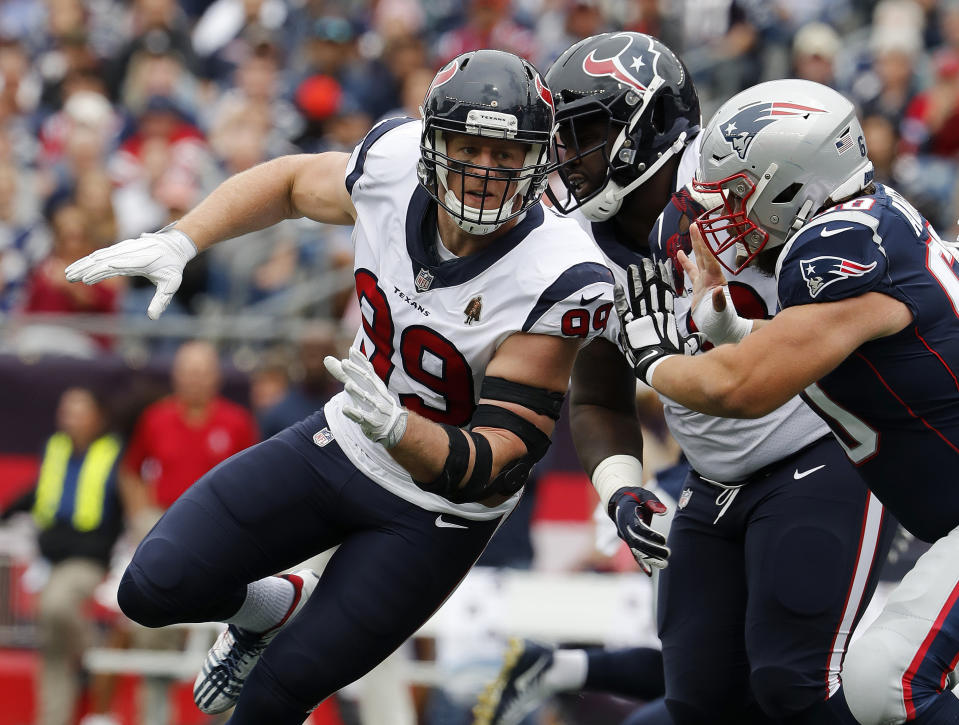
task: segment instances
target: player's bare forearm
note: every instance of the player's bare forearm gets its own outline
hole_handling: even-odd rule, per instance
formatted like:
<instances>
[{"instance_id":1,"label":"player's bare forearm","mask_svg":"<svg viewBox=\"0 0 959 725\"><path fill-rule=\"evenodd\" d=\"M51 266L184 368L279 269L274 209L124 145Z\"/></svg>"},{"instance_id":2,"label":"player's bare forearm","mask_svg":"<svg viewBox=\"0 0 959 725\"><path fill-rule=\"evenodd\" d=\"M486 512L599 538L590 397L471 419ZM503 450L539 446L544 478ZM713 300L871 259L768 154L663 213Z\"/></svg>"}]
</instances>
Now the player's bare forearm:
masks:
<instances>
[{"instance_id":1,"label":"player's bare forearm","mask_svg":"<svg viewBox=\"0 0 959 725\"><path fill-rule=\"evenodd\" d=\"M630 455L642 461L642 437L635 406L636 381L634 375L617 347L606 339L597 339L580 350L573 369L570 397L570 423L574 445L582 467L590 475L600 461L613 455Z\"/></svg>"},{"instance_id":2,"label":"player's bare forearm","mask_svg":"<svg viewBox=\"0 0 959 725\"><path fill-rule=\"evenodd\" d=\"M441 475L449 452L449 439L445 430L439 425L410 411L405 433L399 442L388 451L395 461L408 471L415 481L432 482ZM508 431L488 428L478 428L473 431L483 436L489 441L492 454L491 480L497 475L507 463L522 456L527 452L524 444L517 436ZM469 464L462 481L470 480L475 462L475 446L465 433L460 433L467 441L470 451ZM552 430L552 420L526 411L524 417L536 417L536 423L542 427L549 425L548 432ZM481 502L487 505L496 505L508 497L497 496ZM520 412L520 407L506 404L513 412Z\"/></svg>"},{"instance_id":3,"label":"player's bare forearm","mask_svg":"<svg viewBox=\"0 0 959 725\"><path fill-rule=\"evenodd\" d=\"M345 153L289 155L269 161L230 177L177 223L177 228L189 235L200 251L220 241L269 227L285 219L307 216L317 221L332 224L353 224L355 212L344 182L345 172L349 158Z\"/></svg>"},{"instance_id":4,"label":"player's bare forearm","mask_svg":"<svg viewBox=\"0 0 959 725\"><path fill-rule=\"evenodd\" d=\"M445 430L439 425L415 413L410 412L406 430L401 440L393 447L389 449L391 456L410 473L415 480L432 481L442 472L449 450L449 439ZM490 441L493 457L492 477L496 475L506 461L525 454L525 447L517 437L505 431L484 429L483 435ZM470 465L465 479L471 474L474 455L472 441L468 441L470 448Z\"/></svg>"},{"instance_id":5,"label":"player's bare forearm","mask_svg":"<svg viewBox=\"0 0 959 725\"><path fill-rule=\"evenodd\" d=\"M651 383L656 390L688 408L716 416L746 418L757 418L772 412L834 368L866 341L898 332L911 322L912 315L904 304L886 295L872 292L861 296L834 302L788 308L738 344L723 345L696 357L675 356L665 359L654 371Z\"/></svg>"},{"instance_id":6,"label":"player's bare forearm","mask_svg":"<svg viewBox=\"0 0 959 725\"><path fill-rule=\"evenodd\" d=\"M506 339L500 346L486 369L487 375L560 392L565 390L579 343L574 340L538 334L517 333ZM411 474L415 481L433 481L441 474L449 452L449 438L441 426L411 412L403 438L389 450L392 457ZM521 439L512 432L498 428L478 427L472 431L484 436L489 441L492 453L492 468L490 476L494 478L506 464L525 455L528 449ZM523 406L509 402L480 399L480 404L498 405L522 417L548 435L552 434L554 421ZM462 480L467 481L472 474L475 457L473 442L469 439L470 459L469 466Z\"/></svg>"}]
</instances>

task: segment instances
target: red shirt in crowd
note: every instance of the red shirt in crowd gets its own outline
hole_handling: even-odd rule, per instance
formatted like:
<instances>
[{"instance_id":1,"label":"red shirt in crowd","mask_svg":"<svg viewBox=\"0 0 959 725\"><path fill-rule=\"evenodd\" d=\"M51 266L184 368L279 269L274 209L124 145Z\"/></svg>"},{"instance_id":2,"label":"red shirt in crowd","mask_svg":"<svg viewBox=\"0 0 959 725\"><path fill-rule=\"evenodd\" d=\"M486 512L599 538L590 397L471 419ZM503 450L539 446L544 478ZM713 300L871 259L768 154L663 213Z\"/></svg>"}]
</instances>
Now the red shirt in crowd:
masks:
<instances>
[{"instance_id":1,"label":"red shirt in crowd","mask_svg":"<svg viewBox=\"0 0 959 725\"><path fill-rule=\"evenodd\" d=\"M61 280L64 274L65 263L53 258L42 261L30 277L28 284L24 311L31 312L71 313L115 313L118 306L118 287L113 284L98 284L86 287L81 300L69 293Z\"/></svg>"},{"instance_id":2,"label":"red shirt in crowd","mask_svg":"<svg viewBox=\"0 0 959 725\"><path fill-rule=\"evenodd\" d=\"M184 419L182 404L173 397L167 397L146 408L138 421L123 460L123 467L140 475L152 492L154 503L165 510L195 481L221 461L257 442L258 434L252 414L244 408L223 398L216 398L211 404L206 419L197 423L190 423Z\"/></svg>"}]
</instances>

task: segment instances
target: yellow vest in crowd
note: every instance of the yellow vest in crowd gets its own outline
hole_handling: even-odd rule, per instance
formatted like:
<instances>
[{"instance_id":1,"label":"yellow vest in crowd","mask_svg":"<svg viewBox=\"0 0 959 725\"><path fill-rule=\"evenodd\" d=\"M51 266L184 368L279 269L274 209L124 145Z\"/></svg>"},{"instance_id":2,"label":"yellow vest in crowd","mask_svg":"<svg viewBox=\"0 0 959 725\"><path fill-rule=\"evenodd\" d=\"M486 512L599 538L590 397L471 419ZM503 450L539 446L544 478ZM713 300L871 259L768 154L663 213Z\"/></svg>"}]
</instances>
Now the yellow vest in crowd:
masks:
<instances>
[{"instance_id":1,"label":"yellow vest in crowd","mask_svg":"<svg viewBox=\"0 0 959 725\"><path fill-rule=\"evenodd\" d=\"M72 517L73 526L78 531L93 531L101 525L106 499L106 488L112 469L121 449L120 441L114 436L107 434L94 441L85 454L77 480ZM53 523L63 495L68 463L74 448L69 437L63 433L55 433L48 441L41 467L32 514L39 528L49 528Z\"/></svg>"}]
</instances>

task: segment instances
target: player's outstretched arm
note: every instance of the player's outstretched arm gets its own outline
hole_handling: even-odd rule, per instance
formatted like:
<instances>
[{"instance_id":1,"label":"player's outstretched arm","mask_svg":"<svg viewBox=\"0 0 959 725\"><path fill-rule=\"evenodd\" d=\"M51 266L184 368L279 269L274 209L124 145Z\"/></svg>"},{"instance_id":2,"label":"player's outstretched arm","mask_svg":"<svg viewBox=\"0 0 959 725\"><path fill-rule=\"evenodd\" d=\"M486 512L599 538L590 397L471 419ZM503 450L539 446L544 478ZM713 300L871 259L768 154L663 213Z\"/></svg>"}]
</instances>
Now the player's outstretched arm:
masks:
<instances>
[{"instance_id":1,"label":"player's outstretched arm","mask_svg":"<svg viewBox=\"0 0 959 725\"><path fill-rule=\"evenodd\" d=\"M144 276L156 285L157 292L148 309L148 316L155 319L165 310L181 282L184 267L198 252L218 242L273 225L284 219L306 216L317 221L333 224L352 224L356 213L344 181L349 155L344 153L305 154L282 157L257 166L227 179L196 207L176 223L157 232L122 241L82 258L67 268L66 276L69 281L93 284L113 276Z\"/></svg>"},{"instance_id":2,"label":"player's outstretched arm","mask_svg":"<svg viewBox=\"0 0 959 725\"><path fill-rule=\"evenodd\" d=\"M573 369L570 399L570 422L574 445L584 470L588 473L605 508L616 526L619 537L626 542L642 570L649 575L654 568L664 568L669 554L664 537L650 527L652 515L666 513L666 508L653 493L644 489L642 462L643 447L642 434L636 412L636 380L631 369L617 346L600 337L580 350Z\"/></svg>"},{"instance_id":3,"label":"player's outstretched arm","mask_svg":"<svg viewBox=\"0 0 959 725\"><path fill-rule=\"evenodd\" d=\"M697 224L692 224L689 229L695 261L691 260L681 249L677 254L677 259L692 284L691 315L698 330L715 345L737 342L766 322L741 318L735 309L725 276L718 261L706 246Z\"/></svg>"},{"instance_id":4,"label":"player's outstretched arm","mask_svg":"<svg viewBox=\"0 0 959 725\"><path fill-rule=\"evenodd\" d=\"M400 406L362 353L352 349L347 360L326 359L327 369L343 383L351 401L344 408L344 414L359 424L368 437L386 446L392 456L421 487L458 502L473 501L494 505L508 498L525 480L528 468L547 448L579 343L579 339L565 339L548 335L516 333L502 343L486 369L487 382L492 378L497 381L490 389L506 392L503 396L481 397L470 431L439 424ZM529 405L502 398L518 397L530 397ZM505 483L502 476L515 470L515 476Z\"/></svg>"},{"instance_id":5,"label":"player's outstretched arm","mask_svg":"<svg viewBox=\"0 0 959 725\"><path fill-rule=\"evenodd\" d=\"M695 357L672 355L663 358L650 375L648 382L659 392L689 408L715 416L749 418L760 417L776 409L834 368L866 341L894 334L912 322L912 315L903 303L881 293L869 292L863 295L834 302L789 307L738 344L721 346Z\"/></svg>"}]
</instances>

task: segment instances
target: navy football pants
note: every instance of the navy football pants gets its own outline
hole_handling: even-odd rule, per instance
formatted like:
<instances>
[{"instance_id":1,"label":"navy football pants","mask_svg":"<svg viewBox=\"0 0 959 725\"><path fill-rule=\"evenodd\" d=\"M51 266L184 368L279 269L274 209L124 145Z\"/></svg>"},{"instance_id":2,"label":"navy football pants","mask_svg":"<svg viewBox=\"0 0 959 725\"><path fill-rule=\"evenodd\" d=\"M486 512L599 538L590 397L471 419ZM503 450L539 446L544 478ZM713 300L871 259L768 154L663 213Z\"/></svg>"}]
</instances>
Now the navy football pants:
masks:
<instances>
[{"instance_id":1,"label":"navy football pants","mask_svg":"<svg viewBox=\"0 0 959 725\"><path fill-rule=\"evenodd\" d=\"M446 599L477 559L501 520L475 521L444 514L443 520L463 528L437 527L437 516L393 495L355 469L335 441L319 448L311 436L327 424L322 413L317 413L280 434L228 459L200 479L169 509L139 547L121 582L118 600L126 616L152 628L178 622L222 620L234 614L243 601L247 583L278 572L340 543L315 591L301 613L272 642L247 680L230 724L238 725L302 723L309 709L340 688L364 675L414 633Z\"/></svg>"},{"instance_id":2,"label":"navy football pants","mask_svg":"<svg viewBox=\"0 0 959 725\"><path fill-rule=\"evenodd\" d=\"M661 574L658 609L664 661L667 705L675 725L738 724L750 720L742 715L757 705L773 722L794 722L794 716L823 702L838 686L838 673L850 632L872 595L895 530L895 522L881 507L831 436L814 443L743 486L723 514L719 516L730 495L691 472L684 486L691 490L686 507L677 510L668 538L672 551L668 566Z\"/></svg>"}]
</instances>

